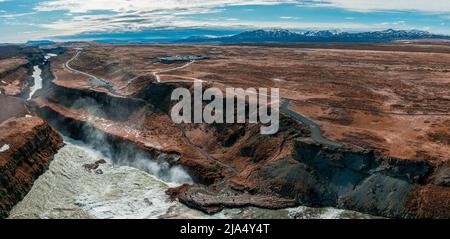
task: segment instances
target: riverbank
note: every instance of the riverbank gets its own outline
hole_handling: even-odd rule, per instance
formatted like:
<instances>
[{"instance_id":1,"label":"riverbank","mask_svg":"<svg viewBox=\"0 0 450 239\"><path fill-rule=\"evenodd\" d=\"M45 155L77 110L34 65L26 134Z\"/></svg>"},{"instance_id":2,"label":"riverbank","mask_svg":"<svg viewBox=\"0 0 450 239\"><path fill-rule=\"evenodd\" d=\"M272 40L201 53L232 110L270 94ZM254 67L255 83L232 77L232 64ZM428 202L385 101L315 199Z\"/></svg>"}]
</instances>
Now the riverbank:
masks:
<instances>
[{"instance_id":1,"label":"riverbank","mask_svg":"<svg viewBox=\"0 0 450 239\"><path fill-rule=\"evenodd\" d=\"M214 215L208 215L196 210L191 209L176 201L171 201L165 192L170 187L179 184L175 182L166 182L152 175L134 167L114 165L108 158L104 158L106 163L98 166L102 173L87 170L83 166L98 161L101 155L100 153L85 147L66 142L66 146L59 151L52 162L48 171L35 181L34 186L24 199L15 206L11 212L9 219L32 218L116 218L252 218L371 218L369 216L354 212L327 208L318 208L298 207L290 209L276 210L262 209L251 207L236 209L228 209Z\"/></svg>"}]
</instances>

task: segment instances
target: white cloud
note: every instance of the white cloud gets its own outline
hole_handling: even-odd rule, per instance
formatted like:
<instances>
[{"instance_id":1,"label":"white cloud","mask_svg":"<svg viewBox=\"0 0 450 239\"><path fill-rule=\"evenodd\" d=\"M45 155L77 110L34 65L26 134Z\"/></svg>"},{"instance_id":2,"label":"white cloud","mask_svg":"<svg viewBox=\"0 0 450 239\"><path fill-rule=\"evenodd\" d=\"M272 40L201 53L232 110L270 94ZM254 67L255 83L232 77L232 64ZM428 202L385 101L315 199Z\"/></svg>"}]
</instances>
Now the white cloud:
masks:
<instances>
[{"instance_id":1,"label":"white cloud","mask_svg":"<svg viewBox=\"0 0 450 239\"><path fill-rule=\"evenodd\" d=\"M15 18L25 16L33 15L36 13L34 12L30 12L28 13L24 13L10 14L0 15L0 18Z\"/></svg>"},{"instance_id":2,"label":"white cloud","mask_svg":"<svg viewBox=\"0 0 450 239\"><path fill-rule=\"evenodd\" d=\"M301 6L320 6L335 7L358 11L408 11L431 12L450 12L450 0L213 0L121 0L51 0L40 3L35 9L41 11L65 10L76 13L84 13L94 10L108 10L116 12L137 11L149 11L168 10L198 8L209 8L235 5L266 5L286 3L295 3Z\"/></svg>"},{"instance_id":3,"label":"white cloud","mask_svg":"<svg viewBox=\"0 0 450 239\"><path fill-rule=\"evenodd\" d=\"M150 1L136 0L50 0L52 1L41 2L35 9L38 11L43 11L66 10L75 13L84 13L95 10L104 10L118 12L141 11L181 10L196 8L211 8L227 6L250 5L269 5L285 3L296 3L299 1L293 0L245 0L247 1L239 0L218 0L214 1L206 0L154 0Z\"/></svg>"},{"instance_id":4,"label":"white cloud","mask_svg":"<svg viewBox=\"0 0 450 239\"><path fill-rule=\"evenodd\" d=\"M276 4L297 3L297 0L218 0L214 1L206 0L154 0L150 1L136 0L50 0L38 4L34 9L37 11L67 11L72 14L71 19L61 20L53 23L40 25L43 27L53 30L61 31L62 34L74 34L83 32L96 31L135 30L159 27L185 27L202 26L206 25L211 26L219 26L235 24L240 19L232 18L224 19L229 23L220 22L204 23L204 22L187 19L185 16L191 14L199 14L214 13L222 11L224 6L231 6L272 5ZM110 11L114 14L92 14L94 11Z\"/></svg>"},{"instance_id":5,"label":"white cloud","mask_svg":"<svg viewBox=\"0 0 450 239\"><path fill-rule=\"evenodd\" d=\"M298 17L286 16L281 16L280 19L290 19L293 20L291 19L295 20L300 19Z\"/></svg>"},{"instance_id":6,"label":"white cloud","mask_svg":"<svg viewBox=\"0 0 450 239\"><path fill-rule=\"evenodd\" d=\"M58 32L62 35L67 35L88 32L129 31L163 27L253 27L268 28L279 27L294 29L310 29L312 25L317 29L327 29L334 28L354 30L380 29L388 27L409 27L403 22L389 22L378 24L361 24L348 16L344 22L303 22L291 21L300 18L291 16L280 16L285 22L275 22L248 21L231 18L212 19L208 22L189 17L186 15L213 13L220 12L228 6L249 6L242 11L254 11L251 7L255 5L296 4L301 7L319 7L323 6L363 12L374 11L417 11L427 13L450 13L450 0L337 0L49 0L40 3L33 9L37 11L66 11L66 18L52 23L39 25L53 32ZM94 11L111 11L113 14L94 14Z\"/></svg>"},{"instance_id":7,"label":"white cloud","mask_svg":"<svg viewBox=\"0 0 450 239\"><path fill-rule=\"evenodd\" d=\"M300 5L321 6L334 7L343 8L349 10L366 12L375 11L412 11L433 13L437 13L450 12L450 0L310 0L308 1L300 1L305 3Z\"/></svg>"},{"instance_id":8,"label":"white cloud","mask_svg":"<svg viewBox=\"0 0 450 239\"><path fill-rule=\"evenodd\" d=\"M406 22L404 21L397 21L393 22L383 22L378 25L387 26L393 26L406 25Z\"/></svg>"}]
</instances>

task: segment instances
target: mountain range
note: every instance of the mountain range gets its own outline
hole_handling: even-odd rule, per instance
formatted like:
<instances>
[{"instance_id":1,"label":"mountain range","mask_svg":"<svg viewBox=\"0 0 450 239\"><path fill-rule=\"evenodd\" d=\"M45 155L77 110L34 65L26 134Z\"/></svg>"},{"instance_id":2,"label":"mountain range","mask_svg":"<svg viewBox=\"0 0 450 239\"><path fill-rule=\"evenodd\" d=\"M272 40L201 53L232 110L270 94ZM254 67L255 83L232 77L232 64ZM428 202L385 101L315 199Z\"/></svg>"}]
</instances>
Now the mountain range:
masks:
<instances>
[{"instance_id":1,"label":"mountain range","mask_svg":"<svg viewBox=\"0 0 450 239\"><path fill-rule=\"evenodd\" d=\"M98 33L96 34L90 33L71 36L56 37L56 42L70 42L91 41L116 44L131 43L145 44L150 43L160 43L164 44L171 43L205 43L228 44L243 44L274 43L319 42L340 43L338 42L359 43L364 43L387 42L399 40L412 40L429 39L450 40L450 36L434 34L426 31L416 30L397 30L389 29L380 31L360 32L344 32L328 30L316 31L295 32L284 29L260 30L250 30L242 32L235 30L221 30L175 29L169 30L148 31L136 32ZM39 40L35 41L28 41L26 45L48 45L56 43L50 40Z\"/></svg>"},{"instance_id":2,"label":"mountain range","mask_svg":"<svg viewBox=\"0 0 450 239\"><path fill-rule=\"evenodd\" d=\"M450 36L433 34L426 31L414 30L396 30L390 29L381 31L365 32L354 33L333 31L328 30L320 31L309 31L298 33L283 29L275 29L273 30L258 30L246 31L235 35L220 37L194 36L186 38L181 40L177 40L178 43L222 43L226 44L239 43L283 43L306 42L386 42L398 40L436 39L441 39L450 40Z\"/></svg>"}]
</instances>

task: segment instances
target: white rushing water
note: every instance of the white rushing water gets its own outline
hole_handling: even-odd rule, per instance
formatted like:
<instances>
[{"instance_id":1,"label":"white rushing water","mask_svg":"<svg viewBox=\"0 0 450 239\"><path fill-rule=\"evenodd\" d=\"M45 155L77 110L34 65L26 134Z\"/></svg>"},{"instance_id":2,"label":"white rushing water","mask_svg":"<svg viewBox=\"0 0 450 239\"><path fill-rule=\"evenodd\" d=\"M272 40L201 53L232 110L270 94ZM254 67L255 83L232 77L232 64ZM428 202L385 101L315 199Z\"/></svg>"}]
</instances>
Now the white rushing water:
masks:
<instances>
[{"instance_id":1,"label":"white rushing water","mask_svg":"<svg viewBox=\"0 0 450 239\"><path fill-rule=\"evenodd\" d=\"M111 164L109 159L105 158L108 163L99 165L102 174L87 171L82 165L91 164L104 157L98 152L86 147L66 142L66 144L56 155L50 166L49 170L36 180L31 190L22 201L15 206L10 214L10 219L25 218L303 218L369 218L366 215L332 208L324 208L320 209L304 207L280 210L272 210L249 207L236 209L227 209L222 212L212 216L204 214L199 211L191 209L176 201L171 201L165 192L168 188L180 184L176 182L166 182L148 173L134 167L126 166L115 166ZM150 160L149 163L150 167L157 168Z\"/></svg>"},{"instance_id":2,"label":"white rushing water","mask_svg":"<svg viewBox=\"0 0 450 239\"><path fill-rule=\"evenodd\" d=\"M60 150L52 162L48 171L36 180L31 190L23 200L14 207L9 218L159 218L172 211L177 211L184 206L176 202L171 202L165 192L169 188L168 184L145 172L132 167L124 166L114 167L111 163L102 164L98 167L104 174L98 174L93 171L89 172L82 165L91 164L99 159L87 149L69 143ZM194 218L206 216L201 213L191 209L183 208L183 212L190 217Z\"/></svg>"},{"instance_id":3,"label":"white rushing water","mask_svg":"<svg viewBox=\"0 0 450 239\"><path fill-rule=\"evenodd\" d=\"M29 100L31 100L34 94L40 89L42 89L43 85L43 80L41 76L42 72L42 71L38 65L37 65L33 67L33 72L32 76L34 80L34 84L30 89L30 93L28 99ZM47 61L51 58L57 56L56 54L49 53L44 56L45 60L46 61Z\"/></svg>"},{"instance_id":4,"label":"white rushing water","mask_svg":"<svg viewBox=\"0 0 450 239\"><path fill-rule=\"evenodd\" d=\"M34 85L31 87L30 92L28 99L29 100L31 100L33 96L36 92L37 91L42 88L42 79L41 77L42 71L39 66L35 65L33 69L33 74L32 76L34 80Z\"/></svg>"}]
</instances>

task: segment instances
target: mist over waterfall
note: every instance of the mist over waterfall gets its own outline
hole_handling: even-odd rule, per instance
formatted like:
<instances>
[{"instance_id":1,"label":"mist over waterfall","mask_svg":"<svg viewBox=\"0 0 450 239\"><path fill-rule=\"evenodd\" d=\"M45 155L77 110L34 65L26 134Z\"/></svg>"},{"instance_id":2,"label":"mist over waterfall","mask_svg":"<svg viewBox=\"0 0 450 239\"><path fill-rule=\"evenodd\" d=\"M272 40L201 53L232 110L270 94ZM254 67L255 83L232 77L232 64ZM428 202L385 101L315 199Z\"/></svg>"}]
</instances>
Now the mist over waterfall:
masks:
<instances>
[{"instance_id":1,"label":"mist over waterfall","mask_svg":"<svg viewBox=\"0 0 450 239\"><path fill-rule=\"evenodd\" d=\"M77 132L78 135L81 135L79 139L74 139L66 134L65 140L82 147L91 154L93 158L104 159L117 166L127 166L136 168L144 171L156 177L165 182L173 185L188 184L192 184L193 180L183 167L175 164L180 156L175 154L167 154L163 153L153 156L142 150L132 143L126 142L112 142L105 133L97 129L90 124L86 124L81 127L81 132ZM88 122L92 122L97 118L107 119L113 117L121 117L119 116L111 115L109 111L104 107L91 98L82 98L77 100L72 104L71 108L82 109L86 112ZM134 122L133 131L138 132L142 125L141 121ZM61 128L60 124L56 123L56 128Z\"/></svg>"},{"instance_id":2,"label":"mist over waterfall","mask_svg":"<svg viewBox=\"0 0 450 239\"><path fill-rule=\"evenodd\" d=\"M102 174L87 171L82 166L96 160L102 154L95 150L66 141L66 145L56 155L50 166L49 170L36 181L33 188L21 202L12 210L10 218L86 218L113 219L128 218L132 219L149 218L160 218L169 217L173 214L178 215L188 215L193 218L204 217L201 213L187 208L177 202L170 200L165 192L173 184L164 182L158 178L133 167L113 165L108 162L100 166Z\"/></svg>"},{"instance_id":3,"label":"mist over waterfall","mask_svg":"<svg viewBox=\"0 0 450 239\"><path fill-rule=\"evenodd\" d=\"M154 158L151 157L142 152L135 147L124 145L117 147L110 144L104 139L104 135L99 134L95 131L90 131L91 134L88 141L84 142L65 137L65 141L72 143L81 147L90 154L92 158L100 159L104 159L115 166L129 166L146 172L154 176L172 186L184 184L192 184L193 180L185 170L180 165L172 165L167 161L172 161L177 159L177 155L161 154ZM97 143L91 143L93 139Z\"/></svg>"},{"instance_id":4,"label":"mist over waterfall","mask_svg":"<svg viewBox=\"0 0 450 239\"><path fill-rule=\"evenodd\" d=\"M157 158L152 160L142 155L137 155L133 160L125 159L115 162L120 165L124 165L132 167L137 168L157 177L158 178L168 183L181 184L187 183L188 184L192 184L193 182L192 178L188 174L182 167L177 165L171 166L165 159L170 156L166 154L160 154Z\"/></svg>"}]
</instances>

